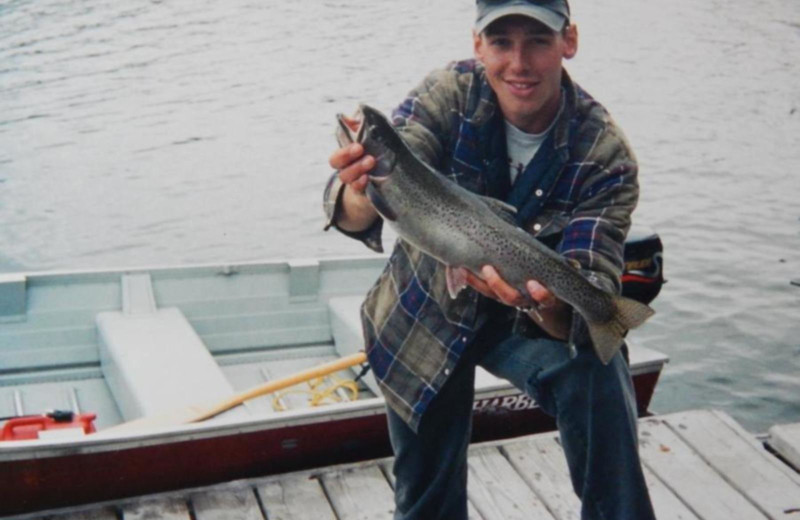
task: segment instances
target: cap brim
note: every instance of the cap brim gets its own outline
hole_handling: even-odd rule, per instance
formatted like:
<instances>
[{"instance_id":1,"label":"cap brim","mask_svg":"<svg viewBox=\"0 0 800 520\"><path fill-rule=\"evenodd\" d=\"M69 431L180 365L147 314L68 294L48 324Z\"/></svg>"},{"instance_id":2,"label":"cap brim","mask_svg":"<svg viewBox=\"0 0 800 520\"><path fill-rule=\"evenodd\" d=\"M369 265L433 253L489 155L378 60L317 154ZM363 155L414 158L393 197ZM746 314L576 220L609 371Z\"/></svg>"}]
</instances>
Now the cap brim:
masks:
<instances>
[{"instance_id":1,"label":"cap brim","mask_svg":"<svg viewBox=\"0 0 800 520\"><path fill-rule=\"evenodd\" d=\"M566 20L563 16L548 9L542 7L530 5L526 6L515 5L492 10L492 12L483 18L477 21L475 28L476 33L480 33L493 22L503 17L513 15L519 15L528 17L537 20L555 32L561 31Z\"/></svg>"}]
</instances>

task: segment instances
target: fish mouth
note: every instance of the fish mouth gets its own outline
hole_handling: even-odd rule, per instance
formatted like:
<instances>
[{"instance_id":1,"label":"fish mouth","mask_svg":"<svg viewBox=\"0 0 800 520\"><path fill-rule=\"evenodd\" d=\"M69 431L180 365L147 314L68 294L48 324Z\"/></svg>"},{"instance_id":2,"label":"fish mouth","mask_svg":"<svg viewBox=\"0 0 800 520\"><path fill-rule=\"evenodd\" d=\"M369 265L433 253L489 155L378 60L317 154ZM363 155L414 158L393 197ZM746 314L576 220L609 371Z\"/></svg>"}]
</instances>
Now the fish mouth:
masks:
<instances>
[{"instance_id":1,"label":"fish mouth","mask_svg":"<svg viewBox=\"0 0 800 520\"><path fill-rule=\"evenodd\" d=\"M336 132L336 138L340 147L344 147L350 144L363 142L366 125L363 110L363 106L360 105L354 116L348 117L340 113L336 115L338 124ZM351 125L355 123L355 128Z\"/></svg>"},{"instance_id":2,"label":"fish mouth","mask_svg":"<svg viewBox=\"0 0 800 520\"><path fill-rule=\"evenodd\" d=\"M366 142L369 138L370 130L378 127L383 117L378 111L366 105L361 104L356 112L351 117L347 117L342 114L337 114L338 125L336 132L336 137L340 147L344 147L354 143L365 145L366 153L375 157L376 165L368 174L369 181L380 184L390 175L395 162L395 154L384 146L368 146Z\"/></svg>"}]
</instances>

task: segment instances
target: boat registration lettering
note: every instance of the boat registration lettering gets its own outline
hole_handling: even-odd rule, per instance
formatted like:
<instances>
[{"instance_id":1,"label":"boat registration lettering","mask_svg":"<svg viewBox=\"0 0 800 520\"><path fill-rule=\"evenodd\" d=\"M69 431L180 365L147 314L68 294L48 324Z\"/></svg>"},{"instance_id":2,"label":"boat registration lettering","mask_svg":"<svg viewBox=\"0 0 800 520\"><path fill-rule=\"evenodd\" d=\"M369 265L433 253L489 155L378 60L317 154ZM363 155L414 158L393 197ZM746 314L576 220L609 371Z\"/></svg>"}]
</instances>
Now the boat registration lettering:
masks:
<instances>
[{"instance_id":1,"label":"boat registration lettering","mask_svg":"<svg viewBox=\"0 0 800 520\"><path fill-rule=\"evenodd\" d=\"M530 397L524 393L514 394L514 395L476 400L473 405L473 411L480 412L490 412L499 409L504 409L516 411L532 409L537 407L536 402Z\"/></svg>"}]
</instances>

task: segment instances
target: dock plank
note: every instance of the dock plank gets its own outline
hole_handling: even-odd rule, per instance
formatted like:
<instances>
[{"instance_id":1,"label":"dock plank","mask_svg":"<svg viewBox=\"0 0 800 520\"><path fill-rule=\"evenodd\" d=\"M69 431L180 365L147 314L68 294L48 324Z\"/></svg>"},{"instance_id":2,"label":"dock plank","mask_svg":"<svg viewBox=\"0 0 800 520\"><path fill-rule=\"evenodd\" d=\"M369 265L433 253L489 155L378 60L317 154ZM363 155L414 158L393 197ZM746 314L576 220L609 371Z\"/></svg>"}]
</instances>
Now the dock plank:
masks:
<instances>
[{"instance_id":1,"label":"dock plank","mask_svg":"<svg viewBox=\"0 0 800 520\"><path fill-rule=\"evenodd\" d=\"M643 469L653 508L659 520L699 520L699 517L680 500L671 489L666 486L650 469L644 466Z\"/></svg>"},{"instance_id":2,"label":"dock plank","mask_svg":"<svg viewBox=\"0 0 800 520\"><path fill-rule=\"evenodd\" d=\"M640 421L640 451L644 464L655 474L698 516L704 520L753 520L767 518L745 498L708 464L698 454L669 428L662 418L649 418Z\"/></svg>"},{"instance_id":3,"label":"dock plank","mask_svg":"<svg viewBox=\"0 0 800 520\"><path fill-rule=\"evenodd\" d=\"M261 500L269 520L305 520L309 518L321 520L335 520L336 518L318 479L307 474L290 474L272 480L264 484L257 486L256 490Z\"/></svg>"},{"instance_id":4,"label":"dock plank","mask_svg":"<svg viewBox=\"0 0 800 520\"><path fill-rule=\"evenodd\" d=\"M553 517L536 494L526 483L496 447L482 447L470 451L469 458L468 496L485 520L526 520L530 519L553 520Z\"/></svg>"},{"instance_id":5,"label":"dock plank","mask_svg":"<svg viewBox=\"0 0 800 520\"><path fill-rule=\"evenodd\" d=\"M747 440L709 411L694 411L666 416L663 420L679 436L688 444L713 468L771 519L784 518L786 510L800 510L800 495L797 491L797 484L778 467L779 461L762 449L754 449L749 436Z\"/></svg>"},{"instance_id":6,"label":"dock plank","mask_svg":"<svg viewBox=\"0 0 800 520\"><path fill-rule=\"evenodd\" d=\"M779 425L774 426L769 429L769 434L768 445L785 459L795 470L800 471L800 422L795 424Z\"/></svg>"},{"instance_id":7,"label":"dock plank","mask_svg":"<svg viewBox=\"0 0 800 520\"><path fill-rule=\"evenodd\" d=\"M709 410L709 412L716 416L718 419L740 435L742 438L753 446L755 450L760 452L764 450L764 446L763 442L757 439L739 424L729 415L719 410ZM800 474L775 457L769 456L768 459L773 465L785 473L789 478L800 486Z\"/></svg>"},{"instance_id":8,"label":"dock plank","mask_svg":"<svg viewBox=\"0 0 800 520\"><path fill-rule=\"evenodd\" d=\"M522 440L502 446L514 467L537 493L554 516L560 520L580 520L581 502L573 490L564 452L556 434L527 437ZM656 516L661 520L698 520L697 516L668 488L648 469L644 468L645 476Z\"/></svg>"},{"instance_id":9,"label":"dock plank","mask_svg":"<svg viewBox=\"0 0 800 520\"><path fill-rule=\"evenodd\" d=\"M157 519L166 520L191 520L191 516L184 497L179 497L163 497L152 499L147 498L137 501L125 504L122 508L122 520L153 520Z\"/></svg>"},{"instance_id":10,"label":"dock plank","mask_svg":"<svg viewBox=\"0 0 800 520\"><path fill-rule=\"evenodd\" d=\"M394 497L391 487L377 465L368 463L352 468L323 473L321 477L321 481L331 504L339 520L391 520L394 512Z\"/></svg>"},{"instance_id":11,"label":"dock plank","mask_svg":"<svg viewBox=\"0 0 800 520\"><path fill-rule=\"evenodd\" d=\"M212 491L193 495L190 499L196 520L264 520L254 492L252 488L237 490Z\"/></svg>"},{"instance_id":12,"label":"dock plank","mask_svg":"<svg viewBox=\"0 0 800 520\"><path fill-rule=\"evenodd\" d=\"M501 447L501 451L505 453L513 467L539 496L553 515L560 520L580 520L581 503L573 489L563 449L557 441L557 434L551 434L532 437L527 437L520 441L507 444Z\"/></svg>"}]
</instances>

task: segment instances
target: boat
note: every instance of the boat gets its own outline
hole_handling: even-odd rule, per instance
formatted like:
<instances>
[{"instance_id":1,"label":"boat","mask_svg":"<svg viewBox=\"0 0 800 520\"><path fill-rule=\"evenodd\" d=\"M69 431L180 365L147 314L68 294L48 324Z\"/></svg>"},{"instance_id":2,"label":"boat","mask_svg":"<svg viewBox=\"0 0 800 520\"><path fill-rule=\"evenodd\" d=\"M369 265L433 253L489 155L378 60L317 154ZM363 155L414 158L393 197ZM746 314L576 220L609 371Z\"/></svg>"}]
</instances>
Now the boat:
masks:
<instances>
[{"instance_id":1,"label":"boat","mask_svg":"<svg viewBox=\"0 0 800 520\"><path fill-rule=\"evenodd\" d=\"M142 417L172 417L173 411L222 401L256 386L363 350L359 308L365 294L386 264L386 256L373 256L150 268L0 274L0 448L0 515L20 514L376 458L390 454L383 399L373 375L357 365L335 375L274 394L253 398L206 421L183 423L169 422L136 428L123 427ZM479 369L476 382L473 442L514 437L556 428L552 420L530 399L505 381ZM646 302L661 288L661 244L656 234L633 234L626 245L625 292ZM667 355L629 343L629 356L640 415L645 415Z\"/></svg>"}]
</instances>

